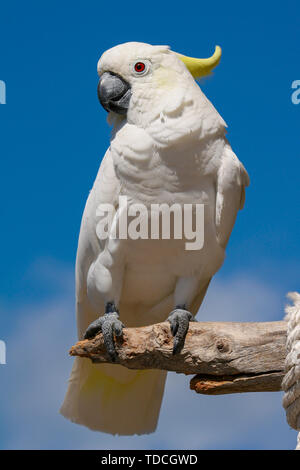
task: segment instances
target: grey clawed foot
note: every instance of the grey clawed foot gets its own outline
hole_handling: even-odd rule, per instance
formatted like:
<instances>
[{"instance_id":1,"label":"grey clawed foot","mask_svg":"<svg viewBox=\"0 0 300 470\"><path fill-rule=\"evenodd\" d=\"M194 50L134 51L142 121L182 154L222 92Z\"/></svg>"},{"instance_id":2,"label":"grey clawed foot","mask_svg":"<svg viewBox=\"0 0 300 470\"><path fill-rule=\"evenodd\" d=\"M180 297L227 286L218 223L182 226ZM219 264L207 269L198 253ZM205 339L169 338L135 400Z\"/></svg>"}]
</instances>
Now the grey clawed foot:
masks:
<instances>
[{"instance_id":1,"label":"grey clawed foot","mask_svg":"<svg viewBox=\"0 0 300 470\"><path fill-rule=\"evenodd\" d=\"M107 353L112 361L115 362L117 355L116 349L115 347L114 336L118 337L122 335L124 325L119 319L119 314L117 310L114 306L115 305L110 303L109 306L113 306L115 308L106 307L106 313L90 324L85 333L84 339L90 339L94 337L98 332L102 332L105 346Z\"/></svg>"},{"instance_id":2,"label":"grey clawed foot","mask_svg":"<svg viewBox=\"0 0 300 470\"><path fill-rule=\"evenodd\" d=\"M172 335L174 336L173 351L173 355L180 353L180 352L184 346L185 340L186 335L188 331L190 321L196 321L191 313L183 307L178 307L173 311L172 311L167 320L169 321L171 328Z\"/></svg>"}]
</instances>

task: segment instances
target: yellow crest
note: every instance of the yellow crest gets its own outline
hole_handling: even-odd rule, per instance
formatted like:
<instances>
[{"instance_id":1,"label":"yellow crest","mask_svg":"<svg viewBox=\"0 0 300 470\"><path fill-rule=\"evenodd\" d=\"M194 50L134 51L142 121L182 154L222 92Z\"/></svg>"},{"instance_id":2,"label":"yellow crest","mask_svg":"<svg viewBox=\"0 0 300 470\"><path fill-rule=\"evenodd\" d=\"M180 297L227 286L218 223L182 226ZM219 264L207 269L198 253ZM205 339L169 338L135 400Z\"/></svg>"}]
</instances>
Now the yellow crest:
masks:
<instances>
[{"instance_id":1,"label":"yellow crest","mask_svg":"<svg viewBox=\"0 0 300 470\"><path fill-rule=\"evenodd\" d=\"M181 54L176 53L179 58L185 65L195 79L203 77L209 75L212 70L219 64L221 57L222 51L220 46L216 46L214 54L210 57L205 59L199 59L185 56Z\"/></svg>"}]
</instances>

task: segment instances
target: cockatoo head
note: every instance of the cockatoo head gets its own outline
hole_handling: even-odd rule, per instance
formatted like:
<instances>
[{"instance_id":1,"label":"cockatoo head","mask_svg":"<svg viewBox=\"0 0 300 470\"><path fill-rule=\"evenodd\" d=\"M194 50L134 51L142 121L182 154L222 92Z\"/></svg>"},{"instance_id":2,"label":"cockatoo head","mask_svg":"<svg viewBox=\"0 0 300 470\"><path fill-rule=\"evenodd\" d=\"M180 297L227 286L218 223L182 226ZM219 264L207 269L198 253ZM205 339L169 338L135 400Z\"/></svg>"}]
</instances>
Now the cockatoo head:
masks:
<instances>
[{"instance_id":1,"label":"cockatoo head","mask_svg":"<svg viewBox=\"0 0 300 470\"><path fill-rule=\"evenodd\" d=\"M176 109L178 102L189 88L198 87L195 82L195 78L199 78L209 74L214 67L218 64L221 56L221 49L217 46L214 55L207 59L195 59L172 52L168 46L153 46L148 44L135 42L129 42L109 49L102 55L98 63L98 73L100 77L98 88L99 101L106 110L127 117L128 121L139 124L149 120L151 116L160 114L165 108Z\"/></svg>"}]
</instances>

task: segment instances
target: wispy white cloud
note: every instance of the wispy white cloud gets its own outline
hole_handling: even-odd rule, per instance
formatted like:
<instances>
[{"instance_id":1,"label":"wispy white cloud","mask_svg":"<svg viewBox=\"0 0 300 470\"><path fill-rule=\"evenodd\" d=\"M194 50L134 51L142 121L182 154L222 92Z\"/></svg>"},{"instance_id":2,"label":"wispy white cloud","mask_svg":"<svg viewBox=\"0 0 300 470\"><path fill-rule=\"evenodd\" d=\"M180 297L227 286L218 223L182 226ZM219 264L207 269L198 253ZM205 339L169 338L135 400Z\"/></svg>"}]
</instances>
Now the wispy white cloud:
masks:
<instances>
[{"instance_id":1,"label":"wispy white cloud","mask_svg":"<svg viewBox=\"0 0 300 470\"><path fill-rule=\"evenodd\" d=\"M46 300L17 308L9 314L16 316L14 331L7 340L7 366L1 366L0 410L2 418L0 426L1 446L8 449L131 449L166 449L277 448L293 448L295 444L295 432L288 428L281 404L281 393L231 395L214 397L200 396L189 390L190 377L169 373L158 429L153 435L126 437L115 437L101 433L96 433L67 421L58 412L65 390L72 362L67 353L75 338L75 324L72 275L69 269L52 263L50 267L42 263L35 268L40 274L40 279L51 280L57 285L57 293ZM198 320L265 321L274 319L274 312L282 300L271 286L263 285L260 281L241 275L227 279L217 279L211 286Z\"/></svg>"}]
</instances>

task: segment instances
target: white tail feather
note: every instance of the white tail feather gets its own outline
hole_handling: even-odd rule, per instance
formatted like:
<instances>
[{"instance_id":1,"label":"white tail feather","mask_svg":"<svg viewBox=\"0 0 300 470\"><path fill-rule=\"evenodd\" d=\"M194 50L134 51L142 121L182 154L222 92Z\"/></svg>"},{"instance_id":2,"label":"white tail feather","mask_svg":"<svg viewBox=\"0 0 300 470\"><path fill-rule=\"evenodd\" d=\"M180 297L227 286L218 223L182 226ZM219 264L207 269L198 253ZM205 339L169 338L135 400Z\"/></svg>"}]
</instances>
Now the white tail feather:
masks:
<instances>
[{"instance_id":1,"label":"white tail feather","mask_svg":"<svg viewBox=\"0 0 300 470\"><path fill-rule=\"evenodd\" d=\"M151 433L156 430L166 377L166 372L158 370L132 371L118 365L93 365L89 359L76 358L73 367L66 396L60 411L62 415L74 422L84 425L93 430L114 434L127 435Z\"/></svg>"}]
</instances>

